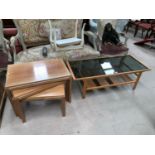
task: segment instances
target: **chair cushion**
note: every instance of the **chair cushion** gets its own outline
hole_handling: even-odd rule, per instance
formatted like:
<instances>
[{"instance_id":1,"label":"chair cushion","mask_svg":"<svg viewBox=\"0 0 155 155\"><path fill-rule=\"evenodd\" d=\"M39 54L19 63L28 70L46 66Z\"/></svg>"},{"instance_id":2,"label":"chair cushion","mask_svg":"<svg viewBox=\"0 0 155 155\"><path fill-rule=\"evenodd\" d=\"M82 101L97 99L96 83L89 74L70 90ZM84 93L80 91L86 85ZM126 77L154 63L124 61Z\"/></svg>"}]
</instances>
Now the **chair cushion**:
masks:
<instances>
[{"instance_id":1,"label":"chair cushion","mask_svg":"<svg viewBox=\"0 0 155 155\"><path fill-rule=\"evenodd\" d=\"M81 39L79 38L70 38L66 39L56 40L57 47L58 46L60 46L61 47L70 45L79 44L81 43Z\"/></svg>"},{"instance_id":2,"label":"chair cushion","mask_svg":"<svg viewBox=\"0 0 155 155\"><path fill-rule=\"evenodd\" d=\"M125 53L128 51L128 48L122 45L108 44L104 45L102 45L101 50L101 54L115 55Z\"/></svg>"},{"instance_id":3,"label":"chair cushion","mask_svg":"<svg viewBox=\"0 0 155 155\"><path fill-rule=\"evenodd\" d=\"M23 38L26 45L29 46L33 46L40 45L44 44L49 43L48 37L44 38L46 37L41 37L38 32L39 32L39 30L41 22L45 22L45 20L33 19L20 19L16 20L22 34L23 34Z\"/></svg>"},{"instance_id":4,"label":"chair cushion","mask_svg":"<svg viewBox=\"0 0 155 155\"><path fill-rule=\"evenodd\" d=\"M147 23L140 23L139 26L140 27L148 30L149 29L151 28L151 24Z\"/></svg>"},{"instance_id":5,"label":"chair cushion","mask_svg":"<svg viewBox=\"0 0 155 155\"><path fill-rule=\"evenodd\" d=\"M53 58L59 58L73 60L77 59L81 59L91 57L96 57L100 56L100 54L99 52L95 50L91 47L87 45L83 45L85 46L81 49L69 50L64 51L54 52L50 45L45 45L47 46L41 46L30 48L29 47L28 51L22 51L17 54L17 61L16 63L30 62L35 61L46 59ZM47 47L48 51L48 55L47 57L43 57L42 53L42 49L43 47Z\"/></svg>"}]
</instances>

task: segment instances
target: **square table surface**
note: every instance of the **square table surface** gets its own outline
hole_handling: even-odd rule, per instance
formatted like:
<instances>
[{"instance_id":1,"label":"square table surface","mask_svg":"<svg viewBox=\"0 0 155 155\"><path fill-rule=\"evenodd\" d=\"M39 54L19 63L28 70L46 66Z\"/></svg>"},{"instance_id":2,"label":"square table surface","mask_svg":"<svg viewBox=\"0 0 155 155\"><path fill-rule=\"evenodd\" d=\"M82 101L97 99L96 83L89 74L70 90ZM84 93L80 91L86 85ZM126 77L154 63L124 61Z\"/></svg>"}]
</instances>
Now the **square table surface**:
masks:
<instances>
[{"instance_id":1,"label":"square table surface","mask_svg":"<svg viewBox=\"0 0 155 155\"><path fill-rule=\"evenodd\" d=\"M39 83L38 82L50 81L58 79L71 77L71 75L62 59L47 59L49 60L38 61L25 63L17 64L13 64L8 66L6 81L6 83L5 87L7 88L21 86L29 84Z\"/></svg>"},{"instance_id":2,"label":"square table surface","mask_svg":"<svg viewBox=\"0 0 155 155\"><path fill-rule=\"evenodd\" d=\"M150 69L140 62L130 55L125 55L127 56L110 57L106 58L100 58L84 60L73 61L69 61L68 64L69 67L73 75L72 75L74 80L79 80L85 78L99 76L105 76L117 74L121 74L127 72L129 73L130 72L145 71L150 70Z\"/></svg>"}]
</instances>

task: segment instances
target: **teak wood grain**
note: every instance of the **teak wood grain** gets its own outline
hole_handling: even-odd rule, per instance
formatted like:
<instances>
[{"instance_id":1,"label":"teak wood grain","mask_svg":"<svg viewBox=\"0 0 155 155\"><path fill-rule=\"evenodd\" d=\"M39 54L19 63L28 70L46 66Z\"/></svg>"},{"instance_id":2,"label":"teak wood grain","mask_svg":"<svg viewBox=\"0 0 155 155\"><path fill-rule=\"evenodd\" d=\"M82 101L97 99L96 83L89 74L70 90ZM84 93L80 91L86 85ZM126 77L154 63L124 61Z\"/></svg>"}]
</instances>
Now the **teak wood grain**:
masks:
<instances>
[{"instance_id":1,"label":"teak wood grain","mask_svg":"<svg viewBox=\"0 0 155 155\"><path fill-rule=\"evenodd\" d=\"M8 67L6 83L5 87L8 88L12 87L16 87L27 84L39 83L41 80L41 82L46 81L44 82L50 81L61 78L69 77L71 76L70 73L65 65L65 64L62 59L49 59L51 60L39 61L26 63L9 65Z\"/></svg>"},{"instance_id":2,"label":"teak wood grain","mask_svg":"<svg viewBox=\"0 0 155 155\"><path fill-rule=\"evenodd\" d=\"M135 89L138 83L143 72L151 70L142 63L130 55L128 56L130 56L135 60L139 62L139 63L145 67L145 69L138 70L134 70L123 72L121 72L113 74L108 75L104 74L97 75L84 77L76 77L68 60L66 63L70 72L72 76L73 80L80 81L79 83L81 84L81 89L82 97L85 98L86 94L86 92L92 90L105 88L110 87L121 86L131 84L133 84L133 89ZM131 75L135 74L134 75L137 77L133 79L129 76ZM116 80L119 79L120 79L121 77L122 81ZM102 59L102 57L100 58L94 58L97 59ZM110 79L110 83L109 81Z\"/></svg>"},{"instance_id":3,"label":"teak wood grain","mask_svg":"<svg viewBox=\"0 0 155 155\"><path fill-rule=\"evenodd\" d=\"M60 84L51 88L49 88L45 90L43 90L43 91L36 94L30 96L24 99L26 101L35 100L46 99L44 100L59 98L65 98L64 84ZM12 92L14 98L16 99L20 99L18 97L20 89L19 91L15 90ZM22 89L22 91L24 94L26 90L27 93L27 88L24 92L24 89ZM31 88L28 89L31 91ZM36 89L37 91L37 88Z\"/></svg>"},{"instance_id":4,"label":"teak wood grain","mask_svg":"<svg viewBox=\"0 0 155 155\"><path fill-rule=\"evenodd\" d=\"M65 114L65 100L71 102L71 75L67 67L62 59L49 59L47 60L17 64L9 65L8 68L6 79L6 83L5 88L8 96L12 105L14 111L16 115L21 117L24 123L25 119L24 113L21 106L21 102L23 101L36 100L40 99L43 100L56 99L60 99L62 102L61 106L63 117Z\"/></svg>"}]
</instances>

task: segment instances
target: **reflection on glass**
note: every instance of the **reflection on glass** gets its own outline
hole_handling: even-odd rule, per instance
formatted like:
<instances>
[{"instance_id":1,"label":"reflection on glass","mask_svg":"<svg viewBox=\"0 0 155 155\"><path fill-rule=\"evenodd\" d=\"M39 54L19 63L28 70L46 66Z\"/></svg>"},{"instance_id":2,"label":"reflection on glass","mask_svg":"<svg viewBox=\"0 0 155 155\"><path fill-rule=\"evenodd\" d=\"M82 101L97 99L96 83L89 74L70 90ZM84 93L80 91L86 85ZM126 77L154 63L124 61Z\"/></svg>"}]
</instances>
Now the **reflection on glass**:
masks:
<instances>
[{"instance_id":1,"label":"reflection on glass","mask_svg":"<svg viewBox=\"0 0 155 155\"><path fill-rule=\"evenodd\" d=\"M105 62L101 64L102 68L105 69L112 68L112 66L110 62Z\"/></svg>"},{"instance_id":2,"label":"reflection on glass","mask_svg":"<svg viewBox=\"0 0 155 155\"><path fill-rule=\"evenodd\" d=\"M35 78L36 80L40 80L47 79L48 78L48 74L47 69L45 64L38 64L34 65L34 69L33 67Z\"/></svg>"},{"instance_id":3,"label":"reflection on glass","mask_svg":"<svg viewBox=\"0 0 155 155\"><path fill-rule=\"evenodd\" d=\"M114 74L115 72L115 70L113 69L108 69L104 71L106 75Z\"/></svg>"}]
</instances>

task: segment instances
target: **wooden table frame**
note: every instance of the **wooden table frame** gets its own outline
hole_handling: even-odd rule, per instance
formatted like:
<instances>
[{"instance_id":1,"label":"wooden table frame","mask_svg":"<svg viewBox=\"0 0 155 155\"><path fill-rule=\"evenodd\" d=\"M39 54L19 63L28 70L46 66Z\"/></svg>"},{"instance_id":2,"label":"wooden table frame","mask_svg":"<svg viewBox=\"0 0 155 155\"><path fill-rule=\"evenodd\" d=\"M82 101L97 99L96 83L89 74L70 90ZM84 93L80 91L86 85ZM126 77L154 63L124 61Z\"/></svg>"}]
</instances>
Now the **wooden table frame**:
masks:
<instances>
[{"instance_id":1,"label":"wooden table frame","mask_svg":"<svg viewBox=\"0 0 155 155\"><path fill-rule=\"evenodd\" d=\"M150 69L133 57L131 58L133 58L147 68L147 69L132 71L125 72L112 74L110 75L99 75L90 77L76 78L68 61L66 63L72 75L73 80L78 81L79 81L82 95L82 98L85 98L86 96L86 92L92 90L105 88L110 87L120 86L124 85L133 84L133 90L135 89L138 83L143 72L147 71L151 70ZM118 81L118 79L123 81L122 82ZM96 59L101 59L99 58L98 58Z\"/></svg>"},{"instance_id":2,"label":"wooden table frame","mask_svg":"<svg viewBox=\"0 0 155 155\"><path fill-rule=\"evenodd\" d=\"M65 87L65 100L69 102L71 102L71 90L72 78L70 73L67 68L64 62L63 61L62 59L61 62L62 62L64 66L65 65L64 70L67 70L67 73L65 74L63 74L62 78L61 76L57 78L49 78L45 80L29 82L22 84L17 84L19 85L13 84L15 85L10 84L6 84L5 89L8 97L11 103L15 113L17 116L16 109L16 108L13 103L14 103L12 91L15 90L28 88L33 87L40 85L42 85L42 88L44 88L36 91L37 92L33 92L23 95L25 96L21 96L21 99L24 100L28 97L29 97L38 93L45 90L53 87L52 84L54 85L58 85L60 83L64 83ZM57 70L56 67L55 69ZM47 85L46 87L44 86Z\"/></svg>"}]
</instances>

